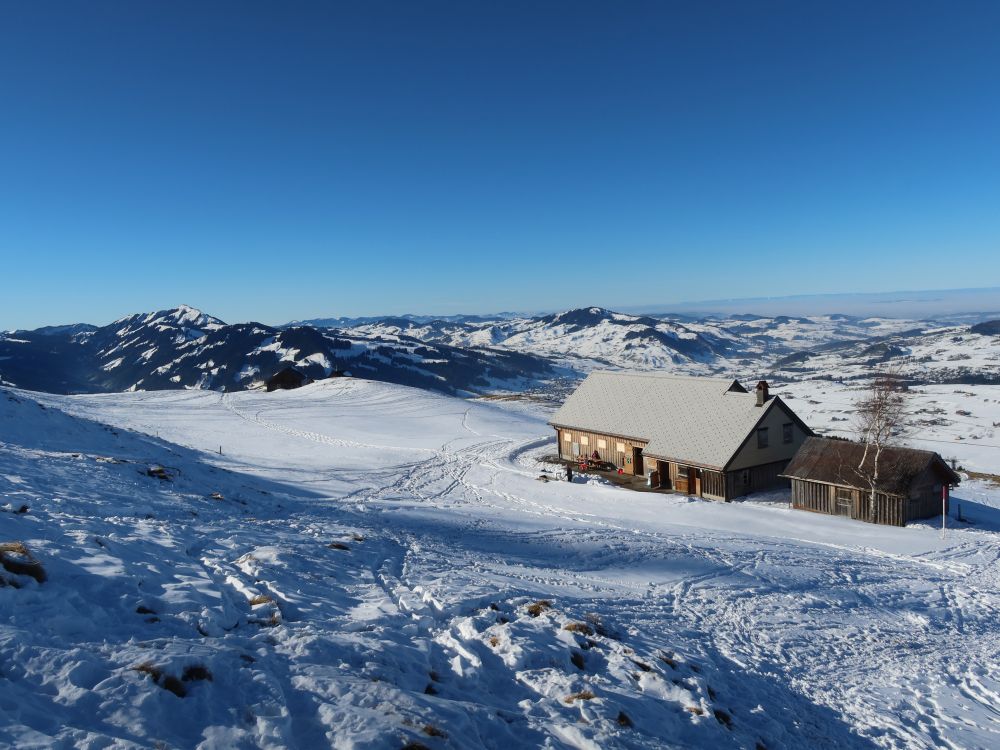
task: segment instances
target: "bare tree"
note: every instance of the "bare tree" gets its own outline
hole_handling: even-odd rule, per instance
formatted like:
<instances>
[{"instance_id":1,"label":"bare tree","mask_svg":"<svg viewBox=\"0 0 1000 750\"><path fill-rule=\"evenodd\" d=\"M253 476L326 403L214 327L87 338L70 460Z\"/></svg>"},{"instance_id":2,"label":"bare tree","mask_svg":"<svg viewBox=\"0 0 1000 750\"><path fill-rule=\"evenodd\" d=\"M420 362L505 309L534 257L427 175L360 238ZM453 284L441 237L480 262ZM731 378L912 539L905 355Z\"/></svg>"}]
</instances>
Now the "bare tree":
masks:
<instances>
[{"instance_id":1,"label":"bare tree","mask_svg":"<svg viewBox=\"0 0 1000 750\"><path fill-rule=\"evenodd\" d=\"M907 424L906 386L902 378L899 365L894 365L877 372L862 396L855 402L856 414L856 425L860 440L866 446L856 471L870 487L869 506L870 519L874 520L875 516L877 489L882 468L880 462L884 449L901 436Z\"/></svg>"}]
</instances>

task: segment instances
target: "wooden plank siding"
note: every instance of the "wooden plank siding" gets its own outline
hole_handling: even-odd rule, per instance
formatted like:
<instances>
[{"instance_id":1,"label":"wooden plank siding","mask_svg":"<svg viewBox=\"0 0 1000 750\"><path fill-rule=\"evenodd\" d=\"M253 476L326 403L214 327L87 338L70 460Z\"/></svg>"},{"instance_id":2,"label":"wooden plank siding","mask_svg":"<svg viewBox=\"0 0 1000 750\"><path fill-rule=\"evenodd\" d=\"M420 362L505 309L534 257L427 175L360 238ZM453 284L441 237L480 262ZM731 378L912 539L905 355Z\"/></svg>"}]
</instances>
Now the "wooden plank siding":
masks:
<instances>
[{"instance_id":1,"label":"wooden plank siding","mask_svg":"<svg viewBox=\"0 0 1000 750\"><path fill-rule=\"evenodd\" d=\"M904 498L883 493L876 493L874 507L872 507L870 492L864 491L858 491L856 501L857 519L879 524L899 526L905 526Z\"/></svg>"},{"instance_id":2,"label":"wooden plank siding","mask_svg":"<svg viewBox=\"0 0 1000 750\"><path fill-rule=\"evenodd\" d=\"M835 515L833 486L797 479L792 479L792 504L793 508Z\"/></svg>"},{"instance_id":3,"label":"wooden plank siding","mask_svg":"<svg viewBox=\"0 0 1000 750\"><path fill-rule=\"evenodd\" d=\"M560 427L556 429L560 458L567 460L576 460L581 456L592 456L596 449L602 461L607 461L622 469L627 474L635 474L632 458L633 448L644 448L649 442L635 439L588 431ZM655 460L647 460L643 472L657 468ZM617 451L618 444L622 444L626 449L622 454ZM579 445L579 454L573 454L573 444ZM602 439L605 443L605 448L599 447ZM567 434L571 436L571 440L564 439Z\"/></svg>"},{"instance_id":4,"label":"wooden plank siding","mask_svg":"<svg viewBox=\"0 0 1000 750\"><path fill-rule=\"evenodd\" d=\"M906 521L922 519L942 514L942 493L947 499L950 494L947 483L947 477L943 478L937 471L929 467L912 481L910 487L910 495L906 502L905 517Z\"/></svg>"},{"instance_id":5,"label":"wooden plank siding","mask_svg":"<svg viewBox=\"0 0 1000 750\"><path fill-rule=\"evenodd\" d=\"M906 504L905 521L909 521L927 518L942 514L942 488L926 488L909 499ZM943 491L947 494L945 494L944 509L947 510L950 500L950 495L945 484Z\"/></svg>"},{"instance_id":6,"label":"wooden plank siding","mask_svg":"<svg viewBox=\"0 0 1000 750\"><path fill-rule=\"evenodd\" d=\"M789 487L788 480L780 476L788 464L788 460L780 461L726 472L726 479L725 498L729 500L762 490Z\"/></svg>"},{"instance_id":7,"label":"wooden plank siding","mask_svg":"<svg viewBox=\"0 0 1000 750\"><path fill-rule=\"evenodd\" d=\"M644 456L642 477L652 470L658 473L658 487L696 496L727 501L754 492L788 485L788 480L779 476L788 464L787 460L726 472L702 466ZM555 430L560 459L574 461L583 456L592 456L595 450L603 461L607 461L622 469L625 474L636 475L635 465L632 459L634 448L644 449L649 442L610 434L557 426ZM619 443L626 449L623 453L617 450ZM578 446L578 453L574 452L574 446ZM698 489L700 478L700 495Z\"/></svg>"},{"instance_id":8,"label":"wooden plank siding","mask_svg":"<svg viewBox=\"0 0 1000 750\"><path fill-rule=\"evenodd\" d=\"M722 500L728 499L726 492L726 478L723 472L707 470L703 470L702 475L702 483L701 487L703 496L708 498Z\"/></svg>"},{"instance_id":9,"label":"wooden plank siding","mask_svg":"<svg viewBox=\"0 0 1000 750\"><path fill-rule=\"evenodd\" d=\"M798 479L792 479L792 508L833 515L842 515L857 520L886 525L904 526L907 520L906 507L906 499L899 496L882 493L877 493L873 509L869 492L852 488ZM842 500L849 501L849 513L840 513L838 507L838 491Z\"/></svg>"}]
</instances>

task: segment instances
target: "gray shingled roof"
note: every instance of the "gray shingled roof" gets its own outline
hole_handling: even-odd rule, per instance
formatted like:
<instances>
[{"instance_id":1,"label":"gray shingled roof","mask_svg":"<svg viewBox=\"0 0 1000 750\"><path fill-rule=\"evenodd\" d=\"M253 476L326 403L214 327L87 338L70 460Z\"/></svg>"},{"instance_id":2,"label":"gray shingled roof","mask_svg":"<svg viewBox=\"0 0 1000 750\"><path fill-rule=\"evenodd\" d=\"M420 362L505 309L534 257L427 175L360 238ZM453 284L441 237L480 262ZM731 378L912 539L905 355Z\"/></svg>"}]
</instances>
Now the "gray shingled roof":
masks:
<instances>
[{"instance_id":1,"label":"gray shingled roof","mask_svg":"<svg viewBox=\"0 0 1000 750\"><path fill-rule=\"evenodd\" d=\"M722 469L736 453L760 419L779 399L772 398L762 407L757 407L755 393L729 391L735 381L715 378L595 371L589 375L550 420L550 425L649 441L643 454L662 459L668 459Z\"/></svg>"},{"instance_id":2,"label":"gray shingled roof","mask_svg":"<svg viewBox=\"0 0 1000 750\"><path fill-rule=\"evenodd\" d=\"M859 470L859 465L864 454L864 445L856 442L810 437L805 441L783 473L786 477L862 489L869 489L866 479L875 464L873 452L869 451L864 468ZM883 449L879 462L879 480L877 489L881 492L894 495L907 495L912 481L929 466L933 466L943 481L957 485L961 479L935 452L899 447L888 447Z\"/></svg>"}]
</instances>

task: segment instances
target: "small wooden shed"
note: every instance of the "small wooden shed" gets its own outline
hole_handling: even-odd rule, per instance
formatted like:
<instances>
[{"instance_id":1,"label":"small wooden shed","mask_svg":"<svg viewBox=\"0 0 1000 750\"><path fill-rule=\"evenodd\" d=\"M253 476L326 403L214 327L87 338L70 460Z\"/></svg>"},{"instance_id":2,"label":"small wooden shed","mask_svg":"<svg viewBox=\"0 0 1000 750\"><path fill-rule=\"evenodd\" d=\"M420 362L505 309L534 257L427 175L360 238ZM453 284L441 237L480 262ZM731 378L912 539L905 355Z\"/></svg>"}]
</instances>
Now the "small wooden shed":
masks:
<instances>
[{"instance_id":1,"label":"small wooden shed","mask_svg":"<svg viewBox=\"0 0 1000 750\"><path fill-rule=\"evenodd\" d=\"M879 459L879 475L874 506L871 500L871 486L868 479L874 465L874 453L870 450L866 458L864 445L856 442L810 437L805 441L782 474L791 481L793 508L841 516L874 523L903 526L909 521L940 515L947 506L951 486L957 485L961 479L936 452L897 447L884 448Z\"/></svg>"},{"instance_id":2,"label":"small wooden shed","mask_svg":"<svg viewBox=\"0 0 1000 750\"><path fill-rule=\"evenodd\" d=\"M299 370L293 367L287 367L274 374L271 378L266 381L266 391L271 392L280 389L294 389L308 384L313 381Z\"/></svg>"}]
</instances>

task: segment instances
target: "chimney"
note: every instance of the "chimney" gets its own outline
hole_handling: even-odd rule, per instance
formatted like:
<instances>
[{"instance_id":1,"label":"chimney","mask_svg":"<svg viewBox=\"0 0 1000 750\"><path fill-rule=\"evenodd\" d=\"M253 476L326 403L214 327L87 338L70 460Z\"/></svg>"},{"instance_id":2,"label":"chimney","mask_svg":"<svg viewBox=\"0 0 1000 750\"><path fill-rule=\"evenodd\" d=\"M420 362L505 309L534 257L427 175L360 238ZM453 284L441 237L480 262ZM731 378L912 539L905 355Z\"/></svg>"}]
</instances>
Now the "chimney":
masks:
<instances>
[{"instance_id":1,"label":"chimney","mask_svg":"<svg viewBox=\"0 0 1000 750\"><path fill-rule=\"evenodd\" d=\"M762 407L769 398L769 391L767 382L763 380L758 382L755 390L756 392L756 407Z\"/></svg>"}]
</instances>

